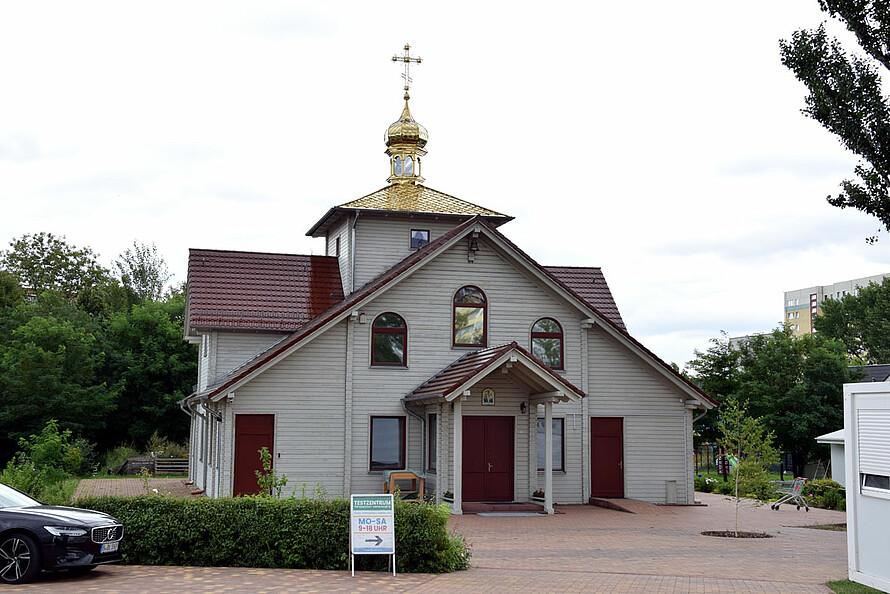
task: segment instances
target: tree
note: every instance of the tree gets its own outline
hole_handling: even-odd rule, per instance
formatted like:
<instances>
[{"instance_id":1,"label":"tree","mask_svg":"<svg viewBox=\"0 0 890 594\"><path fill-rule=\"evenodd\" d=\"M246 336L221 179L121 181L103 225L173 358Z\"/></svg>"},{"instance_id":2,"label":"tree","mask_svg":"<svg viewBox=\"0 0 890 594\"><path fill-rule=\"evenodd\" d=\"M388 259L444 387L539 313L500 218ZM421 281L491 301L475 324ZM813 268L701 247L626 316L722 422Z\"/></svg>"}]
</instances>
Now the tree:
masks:
<instances>
[{"instance_id":1,"label":"tree","mask_svg":"<svg viewBox=\"0 0 890 594\"><path fill-rule=\"evenodd\" d=\"M98 263L96 254L89 248L77 248L67 243L64 237L57 237L51 233L41 232L33 235L27 234L9 243L10 249L0 253L0 266L16 276L26 287L38 293L48 290L58 292L67 297L73 297L86 288L103 283L108 277L108 271Z\"/></svg>"},{"instance_id":2,"label":"tree","mask_svg":"<svg viewBox=\"0 0 890 594\"><path fill-rule=\"evenodd\" d=\"M849 294L840 299L829 299L822 304L822 314L815 319L815 327L821 336L836 339L843 343L849 356L854 363L865 364L877 364L890 362L890 278L884 278L881 284L871 283L866 287L860 288L858 295Z\"/></svg>"},{"instance_id":3,"label":"tree","mask_svg":"<svg viewBox=\"0 0 890 594\"><path fill-rule=\"evenodd\" d=\"M776 329L772 333L751 337L737 352L738 358L734 366L724 367L715 363L732 361L732 351L719 341L705 354L697 352L698 358L687 366L700 372L693 379L703 385L723 385L723 390L733 390L720 400L735 399L754 416L762 418L767 428L775 434L776 443L783 451L791 453L795 473L800 476L809 456L817 451L815 437L843 426L843 384L855 379L849 368L842 343L819 335L796 338L784 329Z\"/></svg>"},{"instance_id":4,"label":"tree","mask_svg":"<svg viewBox=\"0 0 890 594\"><path fill-rule=\"evenodd\" d=\"M128 248L120 255L120 259L114 262L114 266L118 272L121 284L130 289L143 301L152 300L159 300L163 294L165 285L171 277L163 257L158 254L155 244L150 246L134 241L132 249Z\"/></svg>"},{"instance_id":5,"label":"tree","mask_svg":"<svg viewBox=\"0 0 890 594\"><path fill-rule=\"evenodd\" d=\"M863 160L854 168L858 180L844 180L841 184L841 193L828 199L829 203L840 208L853 207L879 218L885 229L890 230L890 106L881 86L880 66L890 69L890 11L885 3L865 0L818 0L821 10L838 19L855 35L860 47L866 55L847 54L837 39L829 39L823 24L815 30L797 30L789 40L780 40L781 60L809 90L803 111L837 136L845 147Z\"/></svg>"},{"instance_id":6,"label":"tree","mask_svg":"<svg viewBox=\"0 0 890 594\"><path fill-rule=\"evenodd\" d=\"M124 437L138 444L145 444L155 431L176 441L187 438L188 418L179 408L177 402L189 395L197 370L197 347L182 341L182 329L184 310L184 298L178 295L165 302L150 301L133 307L130 311L114 313L109 320L107 329L108 361L107 373L110 380L120 381L120 395L117 408L111 415L111 426L120 427Z\"/></svg>"},{"instance_id":7,"label":"tree","mask_svg":"<svg viewBox=\"0 0 890 594\"><path fill-rule=\"evenodd\" d=\"M761 419L748 416L745 406L735 399L731 398L724 402L721 408L718 425L721 436L717 443L735 460L732 466L733 491L735 502L735 536L739 537L739 509L741 496L753 496L758 501L765 501L769 492L769 485L766 467L778 461L779 456L772 444L774 435L766 429L765 423Z\"/></svg>"},{"instance_id":8,"label":"tree","mask_svg":"<svg viewBox=\"0 0 890 594\"><path fill-rule=\"evenodd\" d=\"M740 370L739 366L740 352L732 346L726 332L722 330L721 337L710 339L711 346L704 352L697 350L693 351L696 357L693 361L688 362L687 366L693 374L691 378L705 393L720 402L738 391ZM706 443L714 443L720 434L713 414L709 414L696 421L695 432L699 439Z\"/></svg>"},{"instance_id":9,"label":"tree","mask_svg":"<svg viewBox=\"0 0 890 594\"><path fill-rule=\"evenodd\" d=\"M15 307L22 303L23 296L19 286L19 283L15 276L10 273L0 270L0 310L10 307Z\"/></svg>"},{"instance_id":10,"label":"tree","mask_svg":"<svg viewBox=\"0 0 890 594\"><path fill-rule=\"evenodd\" d=\"M0 456L5 457L13 453L16 440L39 432L48 419L57 419L60 426L95 441L99 440L108 413L114 405L117 388L113 383L107 384L100 378L105 359L100 329L88 314L78 310L65 299L52 293L43 293L34 304L24 304L7 312L2 321L4 332L0 337L0 425L4 430L0 440Z\"/></svg>"}]
</instances>

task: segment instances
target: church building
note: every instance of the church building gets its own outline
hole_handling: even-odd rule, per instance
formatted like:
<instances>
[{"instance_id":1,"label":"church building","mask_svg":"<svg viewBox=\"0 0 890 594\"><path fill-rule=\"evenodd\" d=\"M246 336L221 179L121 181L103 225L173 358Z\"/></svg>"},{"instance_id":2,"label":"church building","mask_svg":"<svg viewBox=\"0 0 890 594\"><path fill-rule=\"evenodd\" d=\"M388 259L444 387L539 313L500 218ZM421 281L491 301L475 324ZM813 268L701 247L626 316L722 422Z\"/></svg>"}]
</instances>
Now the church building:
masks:
<instances>
[{"instance_id":1,"label":"church building","mask_svg":"<svg viewBox=\"0 0 890 594\"><path fill-rule=\"evenodd\" d=\"M717 404L629 334L600 268L542 266L498 230L513 217L427 187L421 173L429 133L413 118L409 106L407 67L413 60L406 45L404 57L392 57L406 67L404 109L385 134L388 174L386 187L328 209L306 234L325 241L325 256L191 249L189 261L184 337L200 346L197 390L180 404L191 418L190 479L211 498L256 493L260 448L268 447L275 470L289 479L285 492L321 489L329 495L382 492L383 475L388 470L411 469L425 476L426 495L460 513L467 502L530 502L535 494L549 514L555 504L585 504L590 497L630 497L657 503L693 503L692 420Z\"/></svg>"}]
</instances>

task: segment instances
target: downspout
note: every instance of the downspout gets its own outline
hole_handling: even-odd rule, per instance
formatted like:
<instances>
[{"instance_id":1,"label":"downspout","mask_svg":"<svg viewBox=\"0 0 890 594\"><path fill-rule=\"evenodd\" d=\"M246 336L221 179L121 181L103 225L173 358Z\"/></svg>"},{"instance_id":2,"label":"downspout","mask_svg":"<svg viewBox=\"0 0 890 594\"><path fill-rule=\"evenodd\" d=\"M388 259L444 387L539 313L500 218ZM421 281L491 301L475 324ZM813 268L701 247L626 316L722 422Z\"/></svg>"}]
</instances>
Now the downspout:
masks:
<instances>
[{"instance_id":1,"label":"downspout","mask_svg":"<svg viewBox=\"0 0 890 594\"><path fill-rule=\"evenodd\" d=\"M360 211L356 211L354 220L351 229L350 252L350 263L351 267L350 286L350 294L354 292L355 288L355 260L356 252L355 248L356 234L355 228L360 215Z\"/></svg>"},{"instance_id":2,"label":"downspout","mask_svg":"<svg viewBox=\"0 0 890 594\"><path fill-rule=\"evenodd\" d=\"M409 408L407 403L403 400L402 403L404 409L407 413L420 421L421 425L421 467L420 471L425 473L426 459L426 424L424 416L421 415L413 411ZM407 470L408 461L406 458L406 468ZM423 494L419 494L422 500Z\"/></svg>"}]
</instances>

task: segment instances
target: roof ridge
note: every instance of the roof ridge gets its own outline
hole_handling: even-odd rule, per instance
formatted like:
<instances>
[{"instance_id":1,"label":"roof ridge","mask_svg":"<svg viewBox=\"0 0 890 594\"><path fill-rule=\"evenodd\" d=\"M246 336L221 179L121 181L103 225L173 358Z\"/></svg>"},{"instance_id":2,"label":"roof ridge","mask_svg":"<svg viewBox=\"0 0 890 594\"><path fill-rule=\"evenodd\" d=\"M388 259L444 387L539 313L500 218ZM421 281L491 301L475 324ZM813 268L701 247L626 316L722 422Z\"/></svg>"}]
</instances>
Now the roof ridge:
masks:
<instances>
[{"instance_id":1,"label":"roof ridge","mask_svg":"<svg viewBox=\"0 0 890 594\"><path fill-rule=\"evenodd\" d=\"M224 254L266 255L273 256L305 257L306 258L331 258L336 259L336 256L308 254L298 254L282 252L268 252L258 251L236 250L224 250L212 248L189 248L189 253L200 252L210 252Z\"/></svg>"}]
</instances>

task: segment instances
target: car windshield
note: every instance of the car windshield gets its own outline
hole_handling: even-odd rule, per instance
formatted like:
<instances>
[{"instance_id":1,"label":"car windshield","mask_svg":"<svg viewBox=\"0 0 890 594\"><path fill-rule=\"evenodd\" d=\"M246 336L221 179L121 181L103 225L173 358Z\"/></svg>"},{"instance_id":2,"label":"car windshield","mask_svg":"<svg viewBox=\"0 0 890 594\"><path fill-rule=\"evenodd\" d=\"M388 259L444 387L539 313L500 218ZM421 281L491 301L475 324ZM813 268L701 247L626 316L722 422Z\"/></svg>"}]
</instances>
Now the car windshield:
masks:
<instances>
[{"instance_id":1,"label":"car windshield","mask_svg":"<svg viewBox=\"0 0 890 594\"><path fill-rule=\"evenodd\" d=\"M4 484L0 483L0 508L13 507L22 507L40 505L40 503L34 499Z\"/></svg>"}]
</instances>

